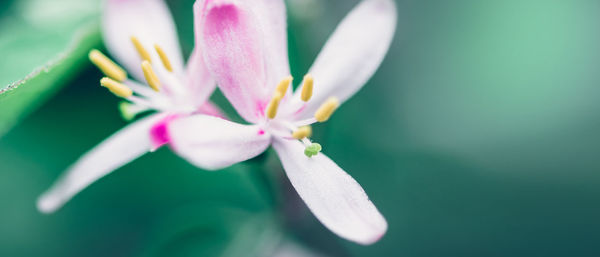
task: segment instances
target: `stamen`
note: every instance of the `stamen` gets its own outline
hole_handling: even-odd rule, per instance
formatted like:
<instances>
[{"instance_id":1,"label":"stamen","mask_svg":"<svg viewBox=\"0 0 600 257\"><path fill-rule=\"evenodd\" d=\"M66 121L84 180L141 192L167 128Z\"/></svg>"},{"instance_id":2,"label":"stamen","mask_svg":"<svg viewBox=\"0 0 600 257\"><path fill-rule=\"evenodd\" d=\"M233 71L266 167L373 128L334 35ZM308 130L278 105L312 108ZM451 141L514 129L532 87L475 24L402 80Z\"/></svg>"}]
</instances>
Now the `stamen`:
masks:
<instances>
[{"instance_id":1,"label":"stamen","mask_svg":"<svg viewBox=\"0 0 600 257\"><path fill-rule=\"evenodd\" d=\"M155 44L154 46L156 51L158 54L162 62L164 67L170 72L173 72L173 69L170 61L166 53L158 44Z\"/></svg>"},{"instance_id":2,"label":"stamen","mask_svg":"<svg viewBox=\"0 0 600 257\"><path fill-rule=\"evenodd\" d=\"M89 52L89 57L90 61L94 64L107 76L117 81L125 81L127 78L127 74L124 69L119 66L106 56L99 51L94 49Z\"/></svg>"},{"instance_id":3,"label":"stamen","mask_svg":"<svg viewBox=\"0 0 600 257\"><path fill-rule=\"evenodd\" d=\"M289 76L280 81L280 82L277 86L276 90L280 93L282 97L285 96L286 93L289 87L289 84L293 81L293 77L291 76Z\"/></svg>"},{"instance_id":4,"label":"stamen","mask_svg":"<svg viewBox=\"0 0 600 257\"><path fill-rule=\"evenodd\" d=\"M321 105L321 106L316 112L314 116L317 121L320 122L324 122L328 120L334 112L339 106L339 100L335 97L329 97L326 102Z\"/></svg>"},{"instance_id":5,"label":"stamen","mask_svg":"<svg viewBox=\"0 0 600 257\"><path fill-rule=\"evenodd\" d=\"M142 63L142 67L144 74L146 80L150 87L157 92L160 91L161 85L160 81L156 74L152 68L152 65L147 61L143 61Z\"/></svg>"},{"instance_id":6,"label":"stamen","mask_svg":"<svg viewBox=\"0 0 600 257\"><path fill-rule=\"evenodd\" d=\"M322 147L320 144L316 143L312 143L312 144L306 147L304 153L306 156L310 158L311 157L318 154L322 149Z\"/></svg>"},{"instance_id":7,"label":"stamen","mask_svg":"<svg viewBox=\"0 0 600 257\"><path fill-rule=\"evenodd\" d=\"M312 128L309 126L304 126L299 128L292 133L292 137L296 138L294 139L300 139L298 140L305 138L310 137L312 133Z\"/></svg>"},{"instance_id":8,"label":"stamen","mask_svg":"<svg viewBox=\"0 0 600 257\"><path fill-rule=\"evenodd\" d=\"M313 92L314 79L313 78L310 74L308 74L304 76L304 82L302 88L301 96L301 100L305 102L308 102L312 96Z\"/></svg>"},{"instance_id":9,"label":"stamen","mask_svg":"<svg viewBox=\"0 0 600 257\"><path fill-rule=\"evenodd\" d=\"M151 62L151 58L149 53L144 47L138 39L137 37L133 36L131 36L131 40L139 55L142 60L147 60L145 61Z\"/></svg>"},{"instance_id":10,"label":"stamen","mask_svg":"<svg viewBox=\"0 0 600 257\"><path fill-rule=\"evenodd\" d=\"M270 119L274 119L276 117L279 104L283 96L279 91L275 91L274 95L267 107L266 110L267 117Z\"/></svg>"},{"instance_id":11,"label":"stamen","mask_svg":"<svg viewBox=\"0 0 600 257\"><path fill-rule=\"evenodd\" d=\"M133 93L133 91L125 85L109 78L105 77L100 80L101 86L108 88L110 92L120 97L125 98L131 97Z\"/></svg>"}]
</instances>

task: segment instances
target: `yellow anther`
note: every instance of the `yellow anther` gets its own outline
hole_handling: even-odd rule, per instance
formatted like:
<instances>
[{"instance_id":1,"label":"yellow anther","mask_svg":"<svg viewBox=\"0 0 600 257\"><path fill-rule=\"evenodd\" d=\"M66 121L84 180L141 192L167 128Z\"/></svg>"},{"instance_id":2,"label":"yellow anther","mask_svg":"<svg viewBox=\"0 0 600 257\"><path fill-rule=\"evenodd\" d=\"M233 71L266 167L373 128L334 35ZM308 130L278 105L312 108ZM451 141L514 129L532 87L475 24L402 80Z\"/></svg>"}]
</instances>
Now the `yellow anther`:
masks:
<instances>
[{"instance_id":1,"label":"yellow anther","mask_svg":"<svg viewBox=\"0 0 600 257\"><path fill-rule=\"evenodd\" d=\"M276 91L273 97L270 102L267 106L266 110L266 114L269 119L273 119L276 117L279 105L280 102L283 96L282 95L279 91Z\"/></svg>"},{"instance_id":2,"label":"yellow anther","mask_svg":"<svg viewBox=\"0 0 600 257\"><path fill-rule=\"evenodd\" d=\"M314 116L317 121L320 122L324 122L328 120L334 112L339 106L339 100L335 97L329 97L326 102L322 104L318 110L316 112Z\"/></svg>"},{"instance_id":3,"label":"yellow anther","mask_svg":"<svg viewBox=\"0 0 600 257\"><path fill-rule=\"evenodd\" d=\"M298 140L305 138L310 137L312 133L312 128L309 126L304 126L297 129L297 130L292 133L292 137L296 138L294 139L300 139Z\"/></svg>"},{"instance_id":4,"label":"yellow anther","mask_svg":"<svg viewBox=\"0 0 600 257\"><path fill-rule=\"evenodd\" d=\"M89 57L90 61L96 65L105 75L117 81L123 81L127 79L127 74L124 69L119 66L99 51L94 49L89 52Z\"/></svg>"},{"instance_id":5,"label":"yellow anther","mask_svg":"<svg viewBox=\"0 0 600 257\"><path fill-rule=\"evenodd\" d=\"M131 40L139 55L142 60L147 60L145 61L151 62L151 58L149 53L144 47L138 39L137 37L133 36L131 36Z\"/></svg>"},{"instance_id":6,"label":"yellow anther","mask_svg":"<svg viewBox=\"0 0 600 257\"><path fill-rule=\"evenodd\" d=\"M276 90L283 96L285 96L290 84L293 80L293 76L289 76L280 81L280 82L277 86Z\"/></svg>"},{"instance_id":7,"label":"yellow anther","mask_svg":"<svg viewBox=\"0 0 600 257\"><path fill-rule=\"evenodd\" d=\"M114 80L106 77L105 77L100 80L101 86L108 88L113 94L114 94L120 97L125 98L131 97L133 93L132 90L125 85Z\"/></svg>"},{"instance_id":8,"label":"yellow anther","mask_svg":"<svg viewBox=\"0 0 600 257\"><path fill-rule=\"evenodd\" d=\"M166 53L159 45L155 44L154 46L156 51L158 54L162 62L164 67L170 72L173 72L173 69L170 61Z\"/></svg>"},{"instance_id":9,"label":"yellow anther","mask_svg":"<svg viewBox=\"0 0 600 257\"><path fill-rule=\"evenodd\" d=\"M141 66L146 80L148 84L152 89L156 91L160 91L161 85L160 81L158 77L152 68L152 65L147 61L143 61Z\"/></svg>"},{"instance_id":10,"label":"yellow anther","mask_svg":"<svg viewBox=\"0 0 600 257\"><path fill-rule=\"evenodd\" d=\"M307 102L311 99L313 92L314 79L313 78L310 74L308 74L304 76L304 82L302 87L301 96L301 100L305 102Z\"/></svg>"}]
</instances>

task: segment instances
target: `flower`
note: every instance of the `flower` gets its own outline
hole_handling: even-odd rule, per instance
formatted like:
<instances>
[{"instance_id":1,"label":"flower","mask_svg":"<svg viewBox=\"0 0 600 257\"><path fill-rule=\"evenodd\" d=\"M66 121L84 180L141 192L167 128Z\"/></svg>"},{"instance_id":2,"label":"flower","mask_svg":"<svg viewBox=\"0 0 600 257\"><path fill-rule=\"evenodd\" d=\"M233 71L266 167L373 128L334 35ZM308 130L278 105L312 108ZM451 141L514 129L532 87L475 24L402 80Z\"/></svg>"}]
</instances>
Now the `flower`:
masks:
<instances>
[{"instance_id":1,"label":"flower","mask_svg":"<svg viewBox=\"0 0 600 257\"><path fill-rule=\"evenodd\" d=\"M219 110L207 100L216 87L202 60L200 49L196 48L185 67L181 53L174 23L167 6L162 0L106 0L102 27L106 47L128 70L135 79L147 82L147 86L129 79L124 70L97 50L91 50L89 57L107 76L101 80L101 85L107 88L116 95L127 100L120 107L124 117L132 119L138 113L146 111L155 111L156 113L132 123L114 134L84 155L46 192L38 199L37 206L40 211L47 213L55 211L76 194L95 181L146 153L155 149L166 143L166 138L159 136L165 132L165 123L175 119L197 113L219 115Z\"/></svg>"},{"instance_id":2,"label":"flower","mask_svg":"<svg viewBox=\"0 0 600 257\"><path fill-rule=\"evenodd\" d=\"M272 145L279 156L288 177L299 195L322 224L341 237L362 244L371 244L380 239L387 229L387 222L370 200L359 184L330 159L320 152L321 146L310 141L310 124L327 121L339 105L360 89L374 73L382 61L391 43L395 31L396 17L395 4L390 0L364 0L342 21L324 47L301 84L301 89L291 92L292 79L288 63L285 7L282 0L204 0L195 3L196 32L197 40L204 50L206 64L221 90L237 111L250 125L245 125L206 115L193 115L170 122L167 126L167 135L172 148L181 156L197 166L207 169L219 169L255 157Z\"/></svg>"}]
</instances>

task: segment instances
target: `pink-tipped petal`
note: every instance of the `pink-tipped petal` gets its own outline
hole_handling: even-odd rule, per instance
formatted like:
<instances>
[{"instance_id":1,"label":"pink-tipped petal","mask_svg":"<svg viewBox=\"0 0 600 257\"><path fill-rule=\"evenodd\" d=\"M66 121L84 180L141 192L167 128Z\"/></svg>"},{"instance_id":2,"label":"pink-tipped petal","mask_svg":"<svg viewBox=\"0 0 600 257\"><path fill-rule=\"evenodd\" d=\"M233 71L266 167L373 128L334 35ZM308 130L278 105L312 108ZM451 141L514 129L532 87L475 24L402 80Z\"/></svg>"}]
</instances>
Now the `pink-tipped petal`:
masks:
<instances>
[{"instance_id":1,"label":"pink-tipped petal","mask_svg":"<svg viewBox=\"0 0 600 257\"><path fill-rule=\"evenodd\" d=\"M41 212L48 213L54 212L61 207L75 195L88 186L97 180L146 153L151 149L151 145L149 133L150 127L163 116L159 114L155 114L134 123L120 130L91 150L85 154L59 178L51 188L42 195L37 202L37 207Z\"/></svg>"},{"instance_id":2,"label":"pink-tipped petal","mask_svg":"<svg viewBox=\"0 0 600 257\"><path fill-rule=\"evenodd\" d=\"M363 0L358 6L353 9L339 25L318 56L310 70L314 80L313 96L306 107L301 113L302 118L310 117L327 98L335 96L342 102L348 99L364 85L376 71L388 50L394 35L397 17L395 5L392 0ZM295 102L300 104L300 90L295 95Z\"/></svg>"},{"instance_id":3,"label":"pink-tipped petal","mask_svg":"<svg viewBox=\"0 0 600 257\"><path fill-rule=\"evenodd\" d=\"M168 131L172 146L175 152L191 163L203 169L215 170L227 167L236 163L250 159L258 155L266 150L270 143L270 135L266 134L257 126L243 125L225 120L217 117L204 115L194 115L187 117L178 119L170 123L168 127Z\"/></svg>"},{"instance_id":4,"label":"pink-tipped petal","mask_svg":"<svg viewBox=\"0 0 600 257\"><path fill-rule=\"evenodd\" d=\"M256 30L263 43L262 50L264 55L266 84L264 86L267 92L272 92L275 88L280 80L290 75L287 38L287 19L285 3L283 0L256 0L244 7L249 9L256 21ZM205 20L203 16L207 7L222 3L229 3L234 1L228 1L198 0L195 5L196 27L202 29ZM196 41L201 42L203 37L201 29L196 29Z\"/></svg>"},{"instance_id":5,"label":"pink-tipped petal","mask_svg":"<svg viewBox=\"0 0 600 257\"><path fill-rule=\"evenodd\" d=\"M207 0L203 7L200 3L195 5L196 29L197 40L204 51L205 58L207 66L221 90L241 116L249 122L255 122L261 117L269 97L265 86L267 82L265 66L265 50L259 21L248 6L254 4L246 1L228 0Z\"/></svg>"},{"instance_id":6,"label":"pink-tipped petal","mask_svg":"<svg viewBox=\"0 0 600 257\"><path fill-rule=\"evenodd\" d=\"M387 229L387 222L370 200L360 185L337 165L327 157L321 153L310 158L304 155L304 146L300 142L278 139L272 143L293 186L312 212L323 225L342 238L362 244L371 244L379 240L385 233Z\"/></svg>"},{"instance_id":7,"label":"pink-tipped petal","mask_svg":"<svg viewBox=\"0 0 600 257\"><path fill-rule=\"evenodd\" d=\"M186 83L189 90L189 93L194 95L195 101L199 103L205 102L212 94L216 88L216 83L209 72L204 62L203 56L199 48L195 48L188 60L186 70L186 76L187 80Z\"/></svg>"},{"instance_id":8,"label":"pink-tipped petal","mask_svg":"<svg viewBox=\"0 0 600 257\"><path fill-rule=\"evenodd\" d=\"M137 37L142 44L151 55L153 63L160 64L155 67L161 67L159 57L154 48L154 44L158 44L165 52L168 56L173 67L178 72L183 72L183 61L176 29L173 19L167 6L163 0L106 0L103 16L103 34L105 43L109 51L128 72L139 81L145 81L142 70L140 66L142 60L131 41L132 36Z\"/></svg>"}]
</instances>

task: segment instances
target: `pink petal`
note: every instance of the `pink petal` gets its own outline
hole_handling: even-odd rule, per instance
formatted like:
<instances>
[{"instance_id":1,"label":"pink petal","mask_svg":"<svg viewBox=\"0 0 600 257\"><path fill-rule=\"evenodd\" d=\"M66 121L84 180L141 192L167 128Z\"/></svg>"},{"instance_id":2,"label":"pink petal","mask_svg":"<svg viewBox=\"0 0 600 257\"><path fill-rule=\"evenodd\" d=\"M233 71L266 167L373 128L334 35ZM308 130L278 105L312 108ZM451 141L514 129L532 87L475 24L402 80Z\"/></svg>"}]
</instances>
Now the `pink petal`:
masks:
<instances>
[{"instance_id":1,"label":"pink petal","mask_svg":"<svg viewBox=\"0 0 600 257\"><path fill-rule=\"evenodd\" d=\"M387 229L387 222L375 207L359 184L331 160L321 153L311 158L304 155L304 146L300 142L279 139L272 143L279 156L287 175L295 189L316 217L329 229L341 237L362 244L371 244L379 240L385 233Z\"/></svg>"},{"instance_id":2,"label":"pink petal","mask_svg":"<svg viewBox=\"0 0 600 257\"><path fill-rule=\"evenodd\" d=\"M189 58L186 69L187 85L190 94L193 94L196 102L201 103L206 101L212 94L216 88L216 83L209 72L204 62L203 56L198 47L192 53Z\"/></svg>"},{"instance_id":3,"label":"pink petal","mask_svg":"<svg viewBox=\"0 0 600 257\"><path fill-rule=\"evenodd\" d=\"M277 7L274 11L281 11L280 3L267 4L266 0L254 2L231 0L207 0L205 4L195 4L196 20L197 38L205 52L205 59L209 69L215 78L221 90L242 117L248 121L255 122L262 116L265 107L270 98L273 81L284 78L274 78L287 69L288 63L278 64L282 60L271 59L271 56L279 54L285 46L274 47L279 44L271 42L276 40L284 42L281 27L286 27L280 22L271 24L268 28L263 28L262 25L277 20L265 17L260 17L256 14L263 14L267 12L254 13L255 9L268 6ZM279 67L270 74L268 69L281 65L285 67ZM267 29L272 34L267 38L263 32Z\"/></svg>"},{"instance_id":4,"label":"pink petal","mask_svg":"<svg viewBox=\"0 0 600 257\"><path fill-rule=\"evenodd\" d=\"M136 36L151 55L153 62L160 63L160 59L154 50L154 44L158 44L167 54L175 71L183 72L183 60L174 22L167 6L162 0L106 0L103 16L103 35L105 43L109 51L117 60L120 64L124 66L131 75L140 81L144 81L143 73L140 67L141 59L131 41L131 36Z\"/></svg>"},{"instance_id":5,"label":"pink petal","mask_svg":"<svg viewBox=\"0 0 600 257\"><path fill-rule=\"evenodd\" d=\"M310 71L314 79L314 87L313 96L306 107L301 113L302 118L310 117L328 97L335 96L342 102L348 99L364 85L376 71L388 50L394 35L397 17L395 5L392 0L364 0L348 14L346 18L341 22L318 56ZM300 104L300 90L295 95L295 103Z\"/></svg>"},{"instance_id":6,"label":"pink petal","mask_svg":"<svg viewBox=\"0 0 600 257\"><path fill-rule=\"evenodd\" d=\"M149 134L150 127L158 120L162 118L162 114L155 114L131 124L117 132L84 155L60 177L58 181L38 199L37 207L41 212L48 213L54 212L82 190L97 180L146 153L151 149L151 144Z\"/></svg>"},{"instance_id":7,"label":"pink petal","mask_svg":"<svg viewBox=\"0 0 600 257\"><path fill-rule=\"evenodd\" d=\"M172 147L181 157L201 168L212 170L224 168L236 163L250 159L258 155L266 150L270 143L270 135L267 134L256 125L244 125L228 121L217 117L204 115L195 115L178 119L170 123L168 127L168 132Z\"/></svg>"}]
</instances>

